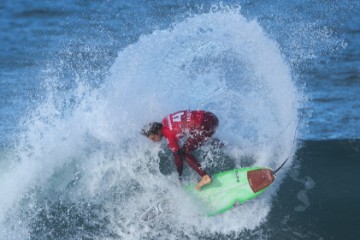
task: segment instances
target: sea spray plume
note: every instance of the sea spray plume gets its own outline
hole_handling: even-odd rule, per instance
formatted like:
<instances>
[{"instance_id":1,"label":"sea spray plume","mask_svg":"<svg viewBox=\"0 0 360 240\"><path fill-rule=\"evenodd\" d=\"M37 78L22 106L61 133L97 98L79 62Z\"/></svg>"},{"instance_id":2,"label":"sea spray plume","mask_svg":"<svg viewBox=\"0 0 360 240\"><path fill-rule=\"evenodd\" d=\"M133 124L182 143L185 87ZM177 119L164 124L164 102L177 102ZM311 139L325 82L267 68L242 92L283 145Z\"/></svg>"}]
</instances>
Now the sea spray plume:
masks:
<instances>
[{"instance_id":1,"label":"sea spray plume","mask_svg":"<svg viewBox=\"0 0 360 240\"><path fill-rule=\"evenodd\" d=\"M278 45L267 37L256 21L248 21L236 11L225 10L194 16L174 25L171 30L156 31L149 35L141 37L138 42L119 52L118 58L112 68L107 87L115 102L122 102L124 106L115 106L120 112L125 111L133 121L131 126L137 126L139 130L146 122L157 121L170 112L182 109L207 109L219 115L220 121L218 136L228 143L228 153L239 160L246 153L256 159L254 164L268 166L274 168L280 165L283 160L290 155L295 131L298 121L297 111L300 97L291 76L290 70L283 58ZM241 209L242 213L250 212L260 205L264 207L258 216L262 216L250 223L245 223L235 226L231 224L221 225L224 232L244 228L255 228L267 213L270 199L266 197L251 207ZM210 220L199 218L199 222L207 222L210 229L217 231L219 227ZM196 224L187 222L185 217L173 221L182 222L190 228ZM245 147L262 142L268 143L249 148ZM128 111L128 104L137 111ZM236 215L230 215L231 220L236 220Z\"/></svg>"},{"instance_id":2,"label":"sea spray plume","mask_svg":"<svg viewBox=\"0 0 360 240\"><path fill-rule=\"evenodd\" d=\"M69 110L64 108L59 97L61 93L56 91L57 79L48 78L44 83L44 95L43 102L35 109L24 118L21 128L25 129L20 135L14 150L17 161L13 161L11 169L4 174L0 185L1 205L0 220L1 226L0 237L6 239L26 239L26 237L31 230L27 230L29 222L34 215L39 209L35 209L38 193L47 189L48 182L58 170L71 162L77 157L81 160L83 156L79 156L79 145L83 128L75 121L68 120L73 118L65 113ZM80 83L76 89L78 99L84 97L85 88ZM17 229L17 231L8 231L12 228Z\"/></svg>"},{"instance_id":3,"label":"sea spray plume","mask_svg":"<svg viewBox=\"0 0 360 240\"><path fill-rule=\"evenodd\" d=\"M173 25L171 29L155 31L151 34L140 37L139 41L121 50L103 86L77 99L70 112L64 118L63 109L57 109L52 100L53 90L47 90L48 97L28 121L26 136L19 154L21 161L5 178L10 188L14 179L25 179L31 184L25 184L20 180L15 180L18 187L1 212L2 236L16 236L9 228L18 226L25 235L37 227L41 229L37 234L51 236L55 239L60 237L54 234L63 230L54 223L47 226L31 225L30 222L42 222L62 214L56 206L74 206L78 213L88 204L96 206L98 210L90 217L83 217L83 232L77 232L79 221L71 221L75 218L70 212L61 219L65 224L69 239L79 237L83 234L96 234L91 226L95 225L102 230L99 234L105 239L111 239L112 234L124 238L140 238L159 239L158 232L164 233L164 238L196 237L204 233L220 233L240 232L245 229L254 229L266 218L271 205L271 196L276 192L276 188L269 194L241 208L220 216L212 218L205 218L196 214L196 203L191 202L172 179L159 174L157 154L161 146L155 146L139 135L139 131L144 124L159 120L168 113L183 109L205 109L214 112L220 119L220 126L217 135L228 144L227 153L236 159L239 166L243 154L253 156L256 165L276 167L291 152L293 133L297 123L298 94L287 66L276 43L268 38L256 21L247 21L239 12L239 8L220 7L205 14L196 15ZM167 196L174 200L173 214L160 217L147 227L134 220L142 209L159 200L160 196ZM38 206L32 209L26 205L16 204L14 209L10 210L14 200L24 198L28 192L35 192L30 199ZM13 219L8 228L4 223L10 213L27 212L35 214L24 215L30 218L21 218L23 224L17 225L18 219ZM262 144L245 150L239 146L249 146L270 139L274 140L269 144ZM196 177L188 173L190 181L196 181ZM11 193L9 189L1 188L5 194ZM54 215L42 206L55 210ZM287 133L279 135L285 128Z\"/></svg>"}]
</instances>

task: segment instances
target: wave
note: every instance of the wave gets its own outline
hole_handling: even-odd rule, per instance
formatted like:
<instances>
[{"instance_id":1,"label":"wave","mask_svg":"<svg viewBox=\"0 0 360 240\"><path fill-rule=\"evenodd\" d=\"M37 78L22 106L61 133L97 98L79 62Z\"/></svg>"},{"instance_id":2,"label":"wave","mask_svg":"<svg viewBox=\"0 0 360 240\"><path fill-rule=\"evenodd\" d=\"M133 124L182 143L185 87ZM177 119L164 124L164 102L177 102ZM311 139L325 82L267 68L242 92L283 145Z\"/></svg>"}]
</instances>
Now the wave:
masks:
<instances>
[{"instance_id":1,"label":"wave","mask_svg":"<svg viewBox=\"0 0 360 240\"><path fill-rule=\"evenodd\" d=\"M159 170L159 152L165 146L153 144L139 134L139 129L148 122L160 120L169 113L184 109L205 109L213 112L219 117L220 126L216 136L226 143L225 153L240 167L244 165L244 159L251 158L254 165L276 168L287 157L293 155L294 138L298 124L298 112L302 97L297 90L289 69L276 42L270 39L256 21L249 21L241 15L238 8L223 8L214 9L208 13L192 16L166 30L158 30L143 36L135 43L121 50L104 84L97 88L92 88L79 79L71 89L64 90L56 77L48 77L44 83L46 97L40 106L24 119L23 126L27 129L19 138L18 145L14 151L18 161L10 161L8 171L1 173L0 193L2 197L0 211L0 237L7 239L64 239L75 239L81 237L99 239L128 238L137 239L143 237L159 239L158 232L162 233L163 238L199 236L206 232L211 234L237 232L255 228L265 221L278 186L273 188L263 197L221 216L209 218L193 215L197 212L196 203L191 202L178 186L175 172L164 177ZM156 219L148 227L138 222L136 217L145 208L164 197L173 199L173 213ZM196 174L186 169L187 181L196 181ZM204 165L214 164L210 155L201 160Z\"/></svg>"}]
</instances>

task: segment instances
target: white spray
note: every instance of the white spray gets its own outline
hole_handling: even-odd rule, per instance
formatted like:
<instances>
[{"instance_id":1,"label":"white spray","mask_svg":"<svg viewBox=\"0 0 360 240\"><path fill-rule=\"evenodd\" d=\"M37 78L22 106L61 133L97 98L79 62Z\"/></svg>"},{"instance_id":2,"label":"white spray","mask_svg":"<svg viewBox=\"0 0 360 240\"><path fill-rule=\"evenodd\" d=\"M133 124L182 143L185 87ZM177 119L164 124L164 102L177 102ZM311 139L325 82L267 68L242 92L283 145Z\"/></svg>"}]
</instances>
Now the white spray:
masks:
<instances>
[{"instance_id":1,"label":"white spray","mask_svg":"<svg viewBox=\"0 0 360 240\"><path fill-rule=\"evenodd\" d=\"M174 239L185 236L192 237L204 234L240 232L245 229L254 229L265 219L271 207L271 198L275 190L265 196L226 214L209 218L196 215L196 203L189 202L186 195L177 184L176 173L163 177L158 168L160 146L149 141L138 133L141 127L151 121L159 121L167 114L184 109L205 109L213 112L219 117L220 125L216 136L226 143L226 153L232 157L240 168L242 156L252 156L255 165L276 168L291 153L295 130L298 123L297 113L299 96L289 70L276 43L268 38L256 21L248 21L236 10L219 10L189 18L167 30L156 31L140 38L138 42L121 50L104 85L99 89L88 89L80 83L76 90L76 103L69 114L64 115L54 103L54 90L49 90L49 97L25 123L28 130L21 139L17 154L19 160L1 177L0 188L0 239L30 239L32 235L49 234L55 237L56 227L51 231L38 223L43 221L40 216L49 221L49 212L46 208L52 208L57 201L62 206L72 206L80 212L87 206L96 206L97 210L92 217L84 215L85 222L75 235L68 233L68 239L85 236L101 239L111 239L115 236L126 239L138 239L142 237L157 239ZM144 208L164 197L173 199L173 213L157 218L149 225L137 222L136 218ZM103 225L100 231L87 230L86 225Z\"/></svg>"}]
</instances>

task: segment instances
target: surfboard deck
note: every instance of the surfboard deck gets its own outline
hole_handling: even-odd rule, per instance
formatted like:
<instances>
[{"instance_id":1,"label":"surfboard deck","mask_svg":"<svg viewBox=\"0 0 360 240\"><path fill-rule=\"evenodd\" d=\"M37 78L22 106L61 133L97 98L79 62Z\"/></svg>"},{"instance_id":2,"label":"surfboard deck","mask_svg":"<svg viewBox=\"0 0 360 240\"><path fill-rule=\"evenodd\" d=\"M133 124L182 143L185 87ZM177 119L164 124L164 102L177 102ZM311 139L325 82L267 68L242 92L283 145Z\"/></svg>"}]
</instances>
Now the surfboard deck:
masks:
<instances>
[{"instance_id":1,"label":"surfboard deck","mask_svg":"<svg viewBox=\"0 0 360 240\"><path fill-rule=\"evenodd\" d=\"M196 190L194 184L188 184L184 186L185 191L186 191L197 200L199 200L201 205L209 217L218 214L223 213L231 209L236 205L241 204L262 194L274 181L275 177L271 169L260 167L250 167L248 168L239 168L223 172L213 175L211 184L202 187L201 191Z\"/></svg>"}]
</instances>

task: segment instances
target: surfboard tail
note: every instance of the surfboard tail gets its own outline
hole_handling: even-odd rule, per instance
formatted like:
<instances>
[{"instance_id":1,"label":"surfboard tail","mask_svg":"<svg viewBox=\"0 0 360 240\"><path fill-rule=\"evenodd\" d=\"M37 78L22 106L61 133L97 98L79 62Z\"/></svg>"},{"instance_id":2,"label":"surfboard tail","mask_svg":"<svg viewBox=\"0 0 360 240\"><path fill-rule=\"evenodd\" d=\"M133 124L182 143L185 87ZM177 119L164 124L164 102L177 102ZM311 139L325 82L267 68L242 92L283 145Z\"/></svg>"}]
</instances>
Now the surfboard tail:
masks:
<instances>
[{"instance_id":1,"label":"surfboard tail","mask_svg":"<svg viewBox=\"0 0 360 240\"><path fill-rule=\"evenodd\" d=\"M275 178L275 177L272 170L270 169L254 169L256 170L249 171L247 172L247 176L249 183L250 186L253 192L256 193L266 188L272 184L274 182Z\"/></svg>"}]
</instances>

